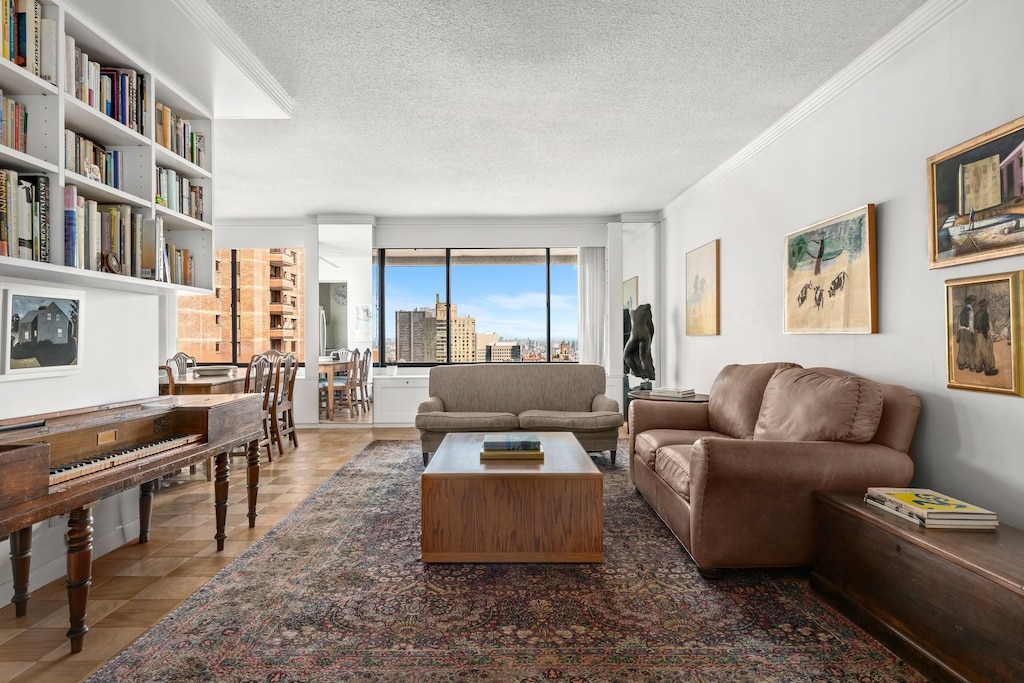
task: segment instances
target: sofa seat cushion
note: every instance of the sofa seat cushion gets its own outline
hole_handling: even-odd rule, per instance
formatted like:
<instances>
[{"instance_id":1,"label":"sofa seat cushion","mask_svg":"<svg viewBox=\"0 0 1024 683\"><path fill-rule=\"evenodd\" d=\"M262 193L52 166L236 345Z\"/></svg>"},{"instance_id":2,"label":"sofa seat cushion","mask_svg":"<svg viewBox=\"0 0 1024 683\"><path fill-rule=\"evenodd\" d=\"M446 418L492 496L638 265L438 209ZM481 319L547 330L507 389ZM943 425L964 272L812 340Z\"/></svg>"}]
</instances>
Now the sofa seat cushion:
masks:
<instances>
[{"instance_id":1,"label":"sofa seat cushion","mask_svg":"<svg viewBox=\"0 0 1024 683\"><path fill-rule=\"evenodd\" d=\"M655 469L655 457L658 450L662 447L676 445L690 446L700 438L711 437L722 437L720 433L702 430L664 429L652 429L637 434L634 441L634 453L640 456L643 462L651 469Z\"/></svg>"},{"instance_id":2,"label":"sofa seat cushion","mask_svg":"<svg viewBox=\"0 0 1024 683\"><path fill-rule=\"evenodd\" d=\"M882 391L880 385L864 378L820 372L811 369L791 368L778 370L767 384L754 433L755 440L816 441L835 441L862 443L871 441L878 427L883 407Z\"/></svg>"},{"instance_id":3,"label":"sofa seat cushion","mask_svg":"<svg viewBox=\"0 0 1024 683\"><path fill-rule=\"evenodd\" d=\"M537 410L528 410L518 414L519 426L522 430L589 432L595 432L618 428L623 422L622 413L610 411L581 412Z\"/></svg>"},{"instance_id":4,"label":"sofa seat cushion","mask_svg":"<svg viewBox=\"0 0 1024 683\"><path fill-rule=\"evenodd\" d=\"M693 446L677 445L675 446L668 446L658 449L655 458L654 470L674 491L687 501L690 500L690 461Z\"/></svg>"},{"instance_id":5,"label":"sofa seat cushion","mask_svg":"<svg viewBox=\"0 0 1024 683\"><path fill-rule=\"evenodd\" d=\"M516 431L519 427L519 422L517 416L511 413L491 412L453 412L437 411L416 414L415 425L418 429L427 431L462 432L491 431Z\"/></svg>"}]
</instances>

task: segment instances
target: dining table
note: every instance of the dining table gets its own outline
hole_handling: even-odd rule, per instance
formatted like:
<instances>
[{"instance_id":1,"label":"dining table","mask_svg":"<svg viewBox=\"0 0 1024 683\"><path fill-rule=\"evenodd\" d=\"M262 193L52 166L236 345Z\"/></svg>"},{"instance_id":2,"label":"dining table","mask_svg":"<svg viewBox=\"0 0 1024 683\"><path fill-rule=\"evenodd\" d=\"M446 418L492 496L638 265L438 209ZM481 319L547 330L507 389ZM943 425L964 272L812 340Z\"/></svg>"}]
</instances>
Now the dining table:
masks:
<instances>
[{"instance_id":1,"label":"dining table","mask_svg":"<svg viewBox=\"0 0 1024 683\"><path fill-rule=\"evenodd\" d=\"M181 395L216 394L243 393L245 381L245 370L236 368L223 375L202 375L190 370L183 375L177 375L174 379L174 394ZM168 383L165 377L161 375L159 391L160 395L169 395Z\"/></svg>"}]
</instances>

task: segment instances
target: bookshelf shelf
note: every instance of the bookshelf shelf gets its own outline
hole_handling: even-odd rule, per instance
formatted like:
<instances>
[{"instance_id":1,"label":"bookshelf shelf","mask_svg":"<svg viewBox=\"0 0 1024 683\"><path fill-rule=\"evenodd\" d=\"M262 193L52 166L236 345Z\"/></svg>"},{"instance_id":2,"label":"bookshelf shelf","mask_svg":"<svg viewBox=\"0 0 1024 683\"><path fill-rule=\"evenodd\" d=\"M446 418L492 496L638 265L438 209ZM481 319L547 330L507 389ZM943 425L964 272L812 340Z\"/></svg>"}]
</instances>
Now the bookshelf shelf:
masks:
<instances>
[{"instance_id":1,"label":"bookshelf shelf","mask_svg":"<svg viewBox=\"0 0 1024 683\"><path fill-rule=\"evenodd\" d=\"M28 120L25 152L0 144L0 169L23 174L45 174L49 180L48 211L51 263L0 255L0 280L15 278L39 282L146 293L180 292L207 293L213 290L213 225L157 203L159 168L170 169L191 186L200 186L205 218L212 216L212 116L180 89L161 77L158 68L124 47L121 24L95 23L75 0L39 0L40 25L47 22L54 38L47 46L41 38L39 56L27 60L32 70L0 57L0 91L23 107ZM138 250L146 223L163 228L161 243L187 253L193 285L188 286L64 265L65 188L75 187L77 212L72 210L72 234L90 244L101 244L80 231L101 229L103 244L120 244L122 249ZM188 120L183 136L176 139L175 146L195 135L186 151L202 149L203 168L161 144L156 117L157 101L171 107L175 115ZM72 169L92 168L93 163L107 177L117 169L119 189ZM119 222L106 214L130 205L132 217L120 224L126 238L113 240ZM54 84L32 72L36 65L45 73L43 54L50 56ZM11 226L3 222L10 219L0 212L0 238L6 237L10 253ZM75 95L84 87L91 102L109 102L104 112ZM16 202L38 204L40 200L27 191L18 193ZM22 0L18 6L33 12L35 0ZM37 195L45 196L40 179Z\"/></svg>"}]
</instances>

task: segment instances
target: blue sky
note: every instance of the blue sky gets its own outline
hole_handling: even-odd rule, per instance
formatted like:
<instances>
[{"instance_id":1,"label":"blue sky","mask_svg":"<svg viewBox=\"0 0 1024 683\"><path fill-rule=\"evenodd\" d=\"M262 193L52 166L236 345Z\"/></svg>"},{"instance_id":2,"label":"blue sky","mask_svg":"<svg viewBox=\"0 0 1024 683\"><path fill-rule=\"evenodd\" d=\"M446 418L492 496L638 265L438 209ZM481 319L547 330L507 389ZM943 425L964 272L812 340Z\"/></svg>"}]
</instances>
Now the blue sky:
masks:
<instances>
[{"instance_id":1,"label":"blue sky","mask_svg":"<svg viewBox=\"0 0 1024 683\"><path fill-rule=\"evenodd\" d=\"M475 318L477 332L496 332L504 338L543 339L545 335L545 267L541 265L518 265L496 266L459 265L452 268L452 303L457 305L459 317L471 316ZM385 324L387 337L394 339L394 311L433 307L436 293L445 298L444 268L440 266L399 267L390 265L386 270L386 303ZM577 324L578 297L577 286L577 267L573 265L552 265L552 341L574 340L578 337Z\"/></svg>"}]
</instances>

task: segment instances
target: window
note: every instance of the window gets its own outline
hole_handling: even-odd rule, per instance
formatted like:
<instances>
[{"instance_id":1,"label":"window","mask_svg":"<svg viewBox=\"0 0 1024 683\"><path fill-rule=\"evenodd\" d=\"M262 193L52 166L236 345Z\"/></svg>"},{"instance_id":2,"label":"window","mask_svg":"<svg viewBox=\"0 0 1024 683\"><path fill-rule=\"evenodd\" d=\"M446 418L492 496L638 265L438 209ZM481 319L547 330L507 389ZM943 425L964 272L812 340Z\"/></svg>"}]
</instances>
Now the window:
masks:
<instances>
[{"instance_id":1,"label":"window","mask_svg":"<svg viewBox=\"0 0 1024 683\"><path fill-rule=\"evenodd\" d=\"M230 363L245 364L253 354L270 349L293 353L301 359L304 355L304 292L302 281L304 262L303 249L241 249L216 251L215 263L231 264L228 268L215 268L214 294L178 297L178 350L193 356L201 363ZM221 298L221 290L234 294L229 301ZM230 328L224 327L223 320L231 320Z\"/></svg>"},{"instance_id":2,"label":"window","mask_svg":"<svg viewBox=\"0 0 1024 683\"><path fill-rule=\"evenodd\" d=\"M391 363L552 362L577 362L578 317L577 249L407 249L382 250L375 263L385 263L374 293L379 292L377 310L384 310L377 333L385 340L383 359Z\"/></svg>"}]
</instances>

